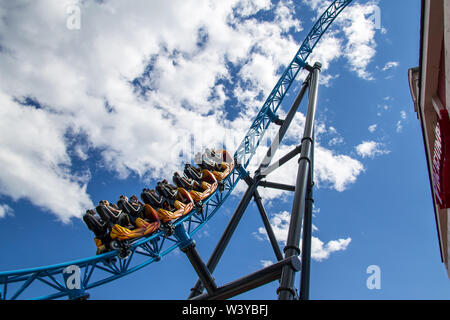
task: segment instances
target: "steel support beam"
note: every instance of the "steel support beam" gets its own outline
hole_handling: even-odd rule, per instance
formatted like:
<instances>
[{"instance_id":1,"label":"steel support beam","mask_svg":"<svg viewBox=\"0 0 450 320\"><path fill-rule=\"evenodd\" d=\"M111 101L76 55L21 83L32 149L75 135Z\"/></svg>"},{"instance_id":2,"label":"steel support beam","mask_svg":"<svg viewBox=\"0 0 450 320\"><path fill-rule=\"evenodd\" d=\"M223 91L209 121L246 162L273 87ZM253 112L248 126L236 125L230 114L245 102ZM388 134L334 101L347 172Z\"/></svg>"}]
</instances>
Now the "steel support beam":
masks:
<instances>
[{"instance_id":1,"label":"steel support beam","mask_svg":"<svg viewBox=\"0 0 450 320\"><path fill-rule=\"evenodd\" d=\"M270 146L266 154L259 167L255 173L255 178L259 175L264 176L268 174L264 171L270 164L275 154L295 115L301 102L308 87L309 81L309 74L303 83L301 88L285 119L284 119L276 136L272 141Z\"/></svg>"},{"instance_id":2,"label":"steel support beam","mask_svg":"<svg viewBox=\"0 0 450 320\"><path fill-rule=\"evenodd\" d=\"M203 294L195 297L191 300L221 300L228 299L240 294L274 281L280 278L283 267L287 266L292 269L298 271L300 270L300 262L296 256L292 256L271 265L244 277L218 288L213 294Z\"/></svg>"},{"instance_id":3,"label":"steel support beam","mask_svg":"<svg viewBox=\"0 0 450 320\"><path fill-rule=\"evenodd\" d=\"M305 212L308 177L310 172L311 158L311 151L313 143L313 132L317 101L318 85L319 76L321 65L317 62L312 68L310 81L308 106L303 137L301 141L302 145L299 162L297 176L293 205L286 246L284 249L285 253L285 258L293 256L297 256L301 253L299 247L302 218ZM288 300L295 299L296 295L294 287L295 270L288 266L284 266L282 272L280 286L277 290L279 300Z\"/></svg>"},{"instance_id":4,"label":"steel support beam","mask_svg":"<svg viewBox=\"0 0 450 320\"><path fill-rule=\"evenodd\" d=\"M310 276L311 252L312 223L312 214L314 201L313 197L314 177L314 141L313 143L311 153L311 159L310 172L308 182L308 189L306 197L306 208L303 223L302 247L301 254L301 259L300 288L300 300L309 300Z\"/></svg>"},{"instance_id":5,"label":"steel support beam","mask_svg":"<svg viewBox=\"0 0 450 320\"><path fill-rule=\"evenodd\" d=\"M211 273L203 261L195 248L195 241L192 244L186 247L181 249L187 256L189 260L194 268L203 286L207 290L208 294L213 294L217 290L217 286L214 279L211 274Z\"/></svg>"},{"instance_id":6,"label":"steel support beam","mask_svg":"<svg viewBox=\"0 0 450 320\"><path fill-rule=\"evenodd\" d=\"M279 261L283 260L283 255L280 249L276 238L269 220L268 217L267 213L261 200L261 198L257 189L254 192L254 199L256 203L262 219L269 239L277 259Z\"/></svg>"},{"instance_id":7,"label":"steel support beam","mask_svg":"<svg viewBox=\"0 0 450 320\"><path fill-rule=\"evenodd\" d=\"M299 244L300 238L301 219L304 216L308 177L308 171L310 167L310 159L313 140L313 133L314 121L317 98L318 78L321 64L316 64L312 67L308 66L310 72L294 102L286 118L282 123L277 135L274 139L264 159L261 163L253 179L248 175L244 177L248 187L206 265L206 270L196 270L199 277L188 298L193 299L211 297L220 299L230 297L240 293L260 282L252 277L261 276L267 276L266 280L272 279L274 275L268 276L264 272L252 274L250 278L243 278L227 287L218 288L213 286L208 287L206 294L202 294L206 283L211 283L212 275L223 254L252 197L255 201L267 231L268 236L278 261L297 259L300 254ZM308 87L309 95L308 109L303 137L300 145L283 157L275 164L270 167L270 171L285 163L300 153L299 165L296 186L292 186L259 180L263 177L262 172L267 169L297 110ZM295 191L294 198L293 210L287 244L285 250L284 260L257 189L259 185L265 187L270 187L284 190ZM284 264L279 270L281 279L280 286L277 292L280 299L291 299L296 296L293 283L295 274L298 270L291 264ZM194 251L189 259L197 264ZM242 279L249 281L254 285L243 284Z\"/></svg>"},{"instance_id":8,"label":"steel support beam","mask_svg":"<svg viewBox=\"0 0 450 320\"><path fill-rule=\"evenodd\" d=\"M250 176L244 178L249 186L235 211L226 228L207 263L207 267L210 272L213 273L219 261L222 256L225 249L228 244L248 205L253 196L253 194L256 189L257 185ZM201 294L203 290L203 286L201 280L199 279L191 290L191 293L188 298L192 298L197 295Z\"/></svg>"},{"instance_id":9,"label":"steel support beam","mask_svg":"<svg viewBox=\"0 0 450 320\"><path fill-rule=\"evenodd\" d=\"M258 185L259 186L270 188L282 190L289 191L295 191L295 186L278 183L265 181L260 181Z\"/></svg>"},{"instance_id":10,"label":"steel support beam","mask_svg":"<svg viewBox=\"0 0 450 320\"><path fill-rule=\"evenodd\" d=\"M297 147L281 158L276 162L269 166L263 169L261 173L261 177L265 177L276 169L284 164L301 152L301 145L297 146Z\"/></svg>"},{"instance_id":11,"label":"steel support beam","mask_svg":"<svg viewBox=\"0 0 450 320\"><path fill-rule=\"evenodd\" d=\"M180 240L180 247L181 251L185 253L194 269L198 275L200 280L207 291L210 294L214 293L217 288L217 286L209 270L201 258L198 252L195 248L195 242L189 235L184 228L183 224L178 224L175 229L175 233L176 237Z\"/></svg>"}]
</instances>

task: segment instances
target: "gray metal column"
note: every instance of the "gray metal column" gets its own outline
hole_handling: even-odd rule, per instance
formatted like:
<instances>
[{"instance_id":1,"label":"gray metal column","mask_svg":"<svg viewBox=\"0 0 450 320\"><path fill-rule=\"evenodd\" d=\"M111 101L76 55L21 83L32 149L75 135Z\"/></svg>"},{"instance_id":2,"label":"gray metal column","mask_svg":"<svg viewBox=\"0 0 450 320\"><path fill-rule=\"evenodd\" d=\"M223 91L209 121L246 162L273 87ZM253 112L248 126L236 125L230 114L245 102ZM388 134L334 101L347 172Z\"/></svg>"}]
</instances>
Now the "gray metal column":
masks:
<instances>
[{"instance_id":1,"label":"gray metal column","mask_svg":"<svg viewBox=\"0 0 450 320\"><path fill-rule=\"evenodd\" d=\"M295 100L281 126L276 136L272 141L270 146L264 158L259 167L255 172L255 179L259 175L263 176L267 175L264 170L270 165L272 159L289 127L291 122L295 115L301 102L308 87L309 81L308 82L309 75L305 81L304 81L300 90Z\"/></svg>"},{"instance_id":2,"label":"gray metal column","mask_svg":"<svg viewBox=\"0 0 450 320\"><path fill-rule=\"evenodd\" d=\"M280 278L282 268L286 265L299 272L301 264L297 257L291 257L277 262L271 265L239 279L220 287L212 294L207 293L196 296L191 300L219 300L228 299L242 293L272 282Z\"/></svg>"},{"instance_id":3,"label":"gray metal column","mask_svg":"<svg viewBox=\"0 0 450 320\"><path fill-rule=\"evenodd\" d=\"M197 274L199 278L203 285L206 289L209 294L213 294L217 288L217 286L209 270L201 258L198 252L195 248L195 242L191 242L193 243L188 246L181 249L181 251L185 253Z\"/></svg>"},{"instance_id":4,"label":"gray metal column","mask_svg":"<svg viewBox=\"0 0 450 320\"><path fill-rule=\"evenodd\" d=\"M310 172L308 182L308 189L306 199L306 208L303 223L302 245L301 256L300 293L300 300L309 300L310 276L311 253L312 221L312 214L314 201L313 198L314 176L314 143L313 141L311 152L311 159Z\"/></svg>"},{"instance_id":5,"label":"gray metal column","mask_svg":"<svg viewBox=\"0 0 450 320\"><path fill-rule=\"evenodd\" d=\"M278 261L279 261L283 260L283 256L281 251L278 245L278 243L269 220L268 216L263 204L262 205L261 197L259 194L257 188L254 192L254 199L256 203L262 219L270 242L274 251L276 257Z\"/></svg>"},{"instance_id":6,"label":"gray metal column","mask_svg":"<svg viewBox=\"0 0 450 320\"><path fill-rule=\"evenodd\" d=\"M310 172L311 156L311 151L313 143L313 133L314 123L317 101L318 83L321 64L316 63L310 72L311 76L310 81L308 106L302 143L298 169L297 176L296 186L290 223L285 251L285 258L292 256L297 256L301 253L299 247L302 218L305 213L308 177ZM294 285L294 280L296 271L289 266L284 266L282 272L280 286L277 291L279 300L290 300L296 297Z\"/></svg>"},{"instance_id":7,"label":"gray metal column","mask_svg":"<svg viewBox=\"0 0 450 320\"><path fill-rule=\"evenodd\" d=\"M266 176L276 169L281 166L300 153L301 149L301 145L298 146L287 154L279 159L278 161L267 167L264 167L263 172L262 174L261 172L261 176L265 177Z\"/></svg>"},{"instance_id":8,"label":"gray metal column","mask_svg":"<svg viewBox=\"0 0 450 320\"><path fill-rule=\"evenodd\" d=\"M235 211L226 228L207 263L207 267L211 273L213 273L222 255L243 215L250 202L257 187L257 183L255 183L251 177L248 176L244 178L249 186ZM191 294L189 295L188 300L202 293L204 288L200 279L199 279L191 290Z\"/></svg>"}]
</instances>

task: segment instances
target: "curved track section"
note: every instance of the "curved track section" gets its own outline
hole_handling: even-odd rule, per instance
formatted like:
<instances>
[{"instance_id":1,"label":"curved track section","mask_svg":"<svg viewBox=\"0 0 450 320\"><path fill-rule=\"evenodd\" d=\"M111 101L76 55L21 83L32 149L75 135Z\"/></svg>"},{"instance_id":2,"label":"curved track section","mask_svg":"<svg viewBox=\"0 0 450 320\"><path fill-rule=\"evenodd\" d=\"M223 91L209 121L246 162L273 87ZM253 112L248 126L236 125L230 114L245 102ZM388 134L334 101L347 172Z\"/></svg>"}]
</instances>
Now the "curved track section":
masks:
<instances>
[{"instance_id":1,"label":"curved track section","mask_svg":"<svg viewBox=\"0 0 450 320\"><path fill-rule=\"evenodd\" d=\"M23 293L34 284L39 283L43 294L31 299L55 299L67 296L72 299L79 298L85 296L85 291L125 276L161 259L165 255L182 245L184 239L180 239L176 233L169 234L163 229L149 236L132 242L130 256L125 259L118 259L116 250L84 259L53 265L14 271L0 272L0 300L29 299ZM242 177L248 174L245 170L260 144L266 130L270 124L278 119L276 113L282 101L298 73L301 69L307 66L306 61L320 39L337 16L353 0L336 0L327 8L314 25L294 57L278 81L256 117L234 155L236 166L225 180L222 188L203 201L203 207L194 209L187 215L177 220L173 225L183 227L189 237L193 236L217 211L226 200ZM73 272L78 273L80 279L79 283L72 283L70 278Z\"/></svg>"}]
</instances>

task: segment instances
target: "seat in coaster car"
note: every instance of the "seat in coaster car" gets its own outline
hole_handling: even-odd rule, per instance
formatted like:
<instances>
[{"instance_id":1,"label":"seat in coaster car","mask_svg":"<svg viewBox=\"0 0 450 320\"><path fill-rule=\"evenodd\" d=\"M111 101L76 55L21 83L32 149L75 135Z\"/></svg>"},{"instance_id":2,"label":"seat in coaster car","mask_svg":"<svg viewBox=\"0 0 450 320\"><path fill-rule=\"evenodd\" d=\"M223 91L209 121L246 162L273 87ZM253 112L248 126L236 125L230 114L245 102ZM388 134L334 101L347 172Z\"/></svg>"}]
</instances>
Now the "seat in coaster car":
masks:
<instances>
[{"instance_id":1,"label":"seat in coaster car","mask_svg":"<svg viewBox=\"0 0 450 320\"><path fill-rule=\"evenodd\" d=\"M173 177L173 181L178 187L183 188L187 190L194 190L202 192L204 190L203 189L200 183L192 179L191 179L185 175L181 176L178 172L175 172Z\"/></svg>"},{"instance_id":2,"label":"seat in coaster car","mask_svg":"<svg viewBox=\"0 0 450 320\"><path fill-rule=\"evenodd\" d=\"M173 208L174 208L174 203L177 197L178 192L177 187L174 186L168 183L166 179L162 181L157 183L156 190L157 193L161 196L168 200L169 205Z\"/></svg>"},{"instance_id":3,"label":"seat in coaster car","mask_svg":"<svg viewBox=\"0 0 450 320\"><path fill-rule=\"evenodd\" d=\"M195 167L189 164L185 164L184 173L186 176L198 182L201 182L203 176L202 169L200 168Z\"/></svg>"},{"instance_id":4,"label":"seat in coaster car","mask_svg":"<svg viewBox=\"0 0 450 320\"><path fill-rule=\"evenodd\" d=\"M116 224L118 224L124 227L131 227L131 223L128 215L124 212L116 207L105 200L101 200L96 208L97 212L102 219L108 223L111 228Z\"/></svg>"},{"instance_id":5,"label":"seat in coaster car","mask_svg":"<svg viewBox=\"0 0 450 320\"><path fill-rule=\"evenodd\" d=\"M119 209L120 209L128 215L131 221L134 226L136 225L136 219L142 216L142 213L141 215L143 209L142 204L141 205L137 199L136 200L138 201L132 201L133 197L129 199L129 198L123 195L122 195L118 201L117 200L117 205Z\"/></svg>"},{"instance_id":6,"label":"seat in coaster car","mask_svg":"<svg viewBox=\"0 0 450 320\"><path fill-rule=\"evenodd\" d=\"M152 206L156 211L160 208L166 209L170 210L170 204L169 200L159 194L152 189L152 190L144 188L141 194L141 198L144 202L144 203L149 205Z\"/></svg>"},{"instance_id":7,"label":"seat in coaster car","mask_svg":"<svg viewBox=\"0 0 450 320\"><path fill-rule=\"evenodd\" d=\"M96 213L94 210L90 209L86 211L86 212L83 216L83 220L88 227L88 229L92 231L95 235L96 237L100 239L106 237L108 234L108 227L107 223L100 218Z\"/></svg>"}]
</instances>

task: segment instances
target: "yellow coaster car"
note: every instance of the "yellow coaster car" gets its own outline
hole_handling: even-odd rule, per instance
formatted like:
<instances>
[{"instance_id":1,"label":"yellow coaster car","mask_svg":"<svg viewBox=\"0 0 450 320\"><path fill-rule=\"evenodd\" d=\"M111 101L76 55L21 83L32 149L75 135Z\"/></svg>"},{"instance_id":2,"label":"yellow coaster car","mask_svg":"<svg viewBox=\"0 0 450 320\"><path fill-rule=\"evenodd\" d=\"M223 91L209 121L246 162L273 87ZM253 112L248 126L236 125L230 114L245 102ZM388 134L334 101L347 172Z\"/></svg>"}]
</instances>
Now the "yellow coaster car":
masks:
<instances>
[{"instance_id":1,"label":"yellow coaster car","mask_svg":"<svg viewBox=\"0 0 450 320\"><path fill-rule=\"evenodd\" d=\"M189 192L182 188L178 188L168 184L166 180L163 180L163 182L159 182L156 188L158 192L158 195L154 190L144 189L141 195L142 200L148 205L157 208L157 213L160 220L164 223L177 219L189 213L194 208L194 202Z\"/></svg>"},{"instance_id":2,"label":"yellow coaster car","mask_svg":"<svg viewBox=\"0 0 450 320\"><path fill-rule=\"evenodd\" d=\"M186 176L186 175L181 176L178 172L175 172L173 179L174 183L179 187L187 188L195 203L201 201L205 199L215 192L218 186L218 183L213 173L205 169L201 171L201 182L199 182Z\"/></svg>"},{"instance_id":3,"label":"yellow coaster car","mask_svg":"<svg viewBox=\"0 0 450 320\"><path fill-rule=\"evenodd\" d=\"M222 149L220 150L215 151L216 156L221 156L221 160L222 160L221 164L222 170L213 170L213 172L212 172L217 180L217 181L221 181L227 177L232 171L234 168L234 159L226 150Z\"/></svg>"},{"instance_id":4,"label":"yellow coaster car","mask_svg":"<svg viewBox=\"0 0 450 320\"><path fill-rule=\"evenodd\" d=\"M176 219L185 215L193 209L194 205L193 199L190 195L186 190L182 188L178 188L178 196L174 203L175 210L169 210L161 208L158 209L158 214L162 222L167 222Z\"/></svg>"},{"instance_id":5,"label":"yellow coaster car","mask_svg":"<svg viewBox=\"0 0 450 320\"><path fill-rule=\"evenodd\" d=\"M127 197L121 195L121 198L118 202L119 206L112 204L105 200L100 201L100 202L96 209L102 221L107 225L110 232L107 238L103 237L103 241L98 236L95 240L95 242L99 251L104 251L106 243L104 243L116 239L120 241L126 240L130 240L149 235L158 229L160 225L160 221L157 213L151 206L140 203L134 195L130 202ZM86 215L85 219L90 218L90 224L93 222L92 215Z\"/></svg>"},{"instance_id":6,"label":"yellow coaster car","mask_svg":"<svg viewBox=\"0 0 450 320\"><path fill-rule=\"evenodd\" d=\"M97 249L96 254L101 254L108 251L108 246L111 240L109 233L108 223L102 219L97 215L95 210L89 208L83 216L83 220L86 224L89 230L91 230L95 235L94 241L96 245Z\"/></svg>"},{"instance_id":7,"label":"yellow coaster car","mask_svg":"<svg viewBox=\"0 0 450 320\"><path fill-rule=\"evenodd\" d=\"M112 239L125 240L130 240L149 235L159 229L160 225L160 220L158 215L156 211L148 204L143 204L143 213L144 219L140 217L136 218L135 223L136 227L134 229L130 229L122 226L118 224L115 224L112 229L110 235Z\"/></svg>"}]
</instances>

